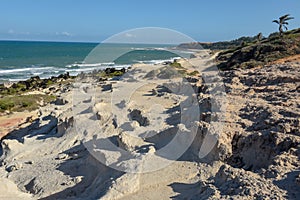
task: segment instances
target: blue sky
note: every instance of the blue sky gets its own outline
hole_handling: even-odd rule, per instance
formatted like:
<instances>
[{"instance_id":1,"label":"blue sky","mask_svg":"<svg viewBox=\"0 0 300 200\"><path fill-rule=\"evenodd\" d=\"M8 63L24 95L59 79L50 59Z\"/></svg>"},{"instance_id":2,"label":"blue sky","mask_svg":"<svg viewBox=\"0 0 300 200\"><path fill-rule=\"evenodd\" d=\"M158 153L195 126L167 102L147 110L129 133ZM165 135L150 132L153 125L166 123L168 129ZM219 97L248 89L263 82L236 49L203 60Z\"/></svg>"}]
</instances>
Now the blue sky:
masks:
<instances>
[{"instance_id":1,"label":"blue sky","mask_svg":"<svg viewBox=\"0 0 300 200\"><path fill-rule=\"evenodd\" d=\"M217 41L234 39L241 36L247 35L251 36L261 32L266 36L270 33L278 30L276 24L272 24L272 20L280 16L288 13L296 18L290 22L289 29L300 27L300 0L253 0L249 1L243 0L1 0L0 5L0 40L39 40L62 41L94 41L99 42L114 34L130 29L144 27L160 27L173 29L183 33L199 41Z\"/></svg>"}]
</instances>

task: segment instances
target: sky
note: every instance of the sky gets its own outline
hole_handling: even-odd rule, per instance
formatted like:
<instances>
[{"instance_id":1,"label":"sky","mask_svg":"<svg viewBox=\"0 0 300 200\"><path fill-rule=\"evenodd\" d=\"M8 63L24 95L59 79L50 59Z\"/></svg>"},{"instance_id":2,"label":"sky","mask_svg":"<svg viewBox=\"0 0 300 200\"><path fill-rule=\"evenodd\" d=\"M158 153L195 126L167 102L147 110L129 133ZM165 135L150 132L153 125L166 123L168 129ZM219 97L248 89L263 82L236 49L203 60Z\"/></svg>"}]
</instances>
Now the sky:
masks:
<instances>
[{"instance_id":1,"label":"sky","mask_svg":"<svg viewBox=\"0 0 300 200\"><path fill-rule=\"evenodd\" d=\"M295 19L290 21L289 29L300 27L300 0L198 0L0 0L0 40L25 40L48 41L63 41L100 42L111 36L120 32L136 28L149 27L159 27L171 29L181 32L198 41L204 42L208 42L230 40L243 36L253 36L261 32L266 36L278 30L277 25L271 21L285 14L291 14Z\"/></svg>"}]
</instances>

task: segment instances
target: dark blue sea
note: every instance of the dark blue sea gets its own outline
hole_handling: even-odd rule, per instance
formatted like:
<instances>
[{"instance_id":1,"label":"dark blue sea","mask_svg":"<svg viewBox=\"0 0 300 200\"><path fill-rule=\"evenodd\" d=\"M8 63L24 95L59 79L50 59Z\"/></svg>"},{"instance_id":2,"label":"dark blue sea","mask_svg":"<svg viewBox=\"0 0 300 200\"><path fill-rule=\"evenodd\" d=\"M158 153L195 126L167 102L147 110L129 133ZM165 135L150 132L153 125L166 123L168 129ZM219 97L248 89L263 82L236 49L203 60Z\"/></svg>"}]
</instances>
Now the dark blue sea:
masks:
<instances>
[{"instance_id":1,"label":"dark blue sea","mask_svg":"<svg viewBox=\"0 0 300 200\"><path fill-rule=\"evenodd\" d=\"M167 45L137 44L112 44L80 43L58 42L34 42L12 41L0 41L0 82L25 80L33 76L39 76L42 78L46 78L68 72L72 75L76 75L82 72L88 72L109 67L114 67L118 68L127 67L135 63L145 63L154 64L180 57L179 56L167 50L174 47Z\"/></svg>"}]
</instances>

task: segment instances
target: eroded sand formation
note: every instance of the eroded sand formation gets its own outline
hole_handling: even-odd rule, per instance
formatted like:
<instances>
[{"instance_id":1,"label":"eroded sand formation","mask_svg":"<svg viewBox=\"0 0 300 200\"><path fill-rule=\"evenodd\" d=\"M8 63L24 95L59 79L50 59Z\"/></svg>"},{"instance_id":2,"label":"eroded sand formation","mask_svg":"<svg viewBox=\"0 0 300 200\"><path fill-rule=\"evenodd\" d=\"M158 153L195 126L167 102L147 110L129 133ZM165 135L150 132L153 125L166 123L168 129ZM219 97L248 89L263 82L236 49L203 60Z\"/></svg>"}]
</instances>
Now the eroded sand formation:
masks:
<instances>
[{"instance_id":1,"label":"eroded sand formation","mask_svg":"<svg viewBox=\"0 0 300 200\"><path fill-rule=\"evenodd\" d=\"M211 95L217 95L210 90L209 84L215 84L213 88L217 87L220 80L209 79L211 71L205 67L204 72L197 76L189 78L187 83L193 90L195 95L190 96L189 88L185 88L180 77L175 72L155 70L147 71L147 66L135 66L127 77L127 82L117 81L96 82L92 84L88 77L72 87L65 86L60 95L60 101L39 109L39 116L8 135L2 141L0 176L0 198L39 199L214 199L224 198L247 199L259 198L292 199L299 197L300 177L299 167L300 163L300 132L300 63L285 63L260 68L222 72L221 76L224 83L224 91L219 91L217 97L224 97L226 91L226 108L224 114L222 105L218 105L219 99ZM223 128L217 137L207 135L214 121L222 123ZM216 143L205 157L201 157L201 146L214 143L216 137ZM189 144L189 138L192 141L188 149L175 161L176 149L182 150L185 144ZM159 151L172 141L174 145L163 154ZM114 151L107 145L107 141L123 151ZM193 118L196 110L194 106L200 107L198 118ZM152 80L156 80L139 84L139 80ZM206 138L212 142L203 144ZM131 100L126 102L125 95ZM176 138L176 134L185 136ZM164 66L154 66L158 69Z\"/></svg>"}]
</instances>

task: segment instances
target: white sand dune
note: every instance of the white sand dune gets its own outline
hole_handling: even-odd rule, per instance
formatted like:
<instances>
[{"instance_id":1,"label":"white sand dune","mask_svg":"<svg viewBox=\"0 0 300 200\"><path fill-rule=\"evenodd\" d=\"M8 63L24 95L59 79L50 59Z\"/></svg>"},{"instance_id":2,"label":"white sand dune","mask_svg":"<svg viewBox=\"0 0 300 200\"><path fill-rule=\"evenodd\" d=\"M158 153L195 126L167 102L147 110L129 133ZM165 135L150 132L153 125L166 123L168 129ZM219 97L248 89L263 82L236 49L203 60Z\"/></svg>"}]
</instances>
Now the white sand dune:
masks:
<instances>
[{"instance_id":1,"label":"white sand dune","mask_svg":"<svg viewBox=\"0 0 300 200\"><path fill-rule=\"evenodd\" d=\"M156 199L211 199L232 197L236 199L271 198L281 198L294 197L298 195L296 188L299 183L299 154L295 144L300 141L299 136L292 131L295 126L290 126L290 134L284 135L278 131L273 139L266 133L248 130L245 126L251 127L255 123L252 118L250 106L267 107L279 115L282 111L278 111L263 99L268 92L259 93L251 100L253 93L245 93L243 89L249 89L242 79L252 80L252 73L263 75L266 71L239 71L234 74L223 74L221 79L211 63L211 58L202 56L188 61L181 60L182 65L190 71L197 70L201 73L186 81L176 72L162 65L136 65L119 81L95 82L92 76L78 81L72 86L64 86L60 95L64 103L59 105L51 104L41 108L39 118L31 123L26 124L2 140L2 151L0 173L0 199ZM296 120L299 110L294 109L295 114L290 116L290 121ZM291 73L287 72L286 76L293 77L297 71L290 69ZM273 130L272 126L265 126L261 130ZM227 96L223 85L223 77L226 84ZM279 66L273 66L272 70L276 71ZM292 108L297 103L288 105Z\"/></svg>"}]
</instances>

